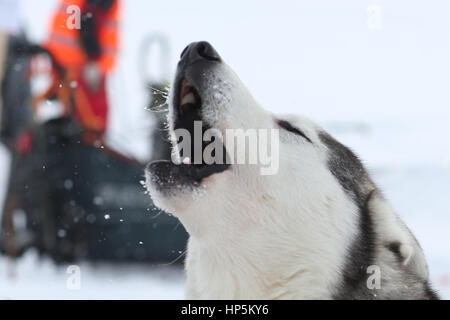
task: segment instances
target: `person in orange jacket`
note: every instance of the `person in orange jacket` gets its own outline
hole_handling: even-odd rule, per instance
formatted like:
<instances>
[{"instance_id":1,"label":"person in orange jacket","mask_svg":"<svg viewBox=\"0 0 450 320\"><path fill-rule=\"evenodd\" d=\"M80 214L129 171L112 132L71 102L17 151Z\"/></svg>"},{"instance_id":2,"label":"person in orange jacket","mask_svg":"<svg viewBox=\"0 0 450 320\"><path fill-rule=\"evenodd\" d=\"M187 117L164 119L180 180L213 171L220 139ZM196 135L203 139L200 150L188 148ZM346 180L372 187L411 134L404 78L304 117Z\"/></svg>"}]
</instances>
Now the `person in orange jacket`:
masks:
<instances>
[{"instance_id":1,"label":"person in orange jacket","mask_svg":"<svg viewBox=\"0 0 450 320\"><path fill-rule=\"evenodd\" d=\"M106 90L106 76L115 68L119 46L119 28L120 6L119 0L62 0L54 16L49 39L44 46L52 55L56 63L65 70L64 85L69 85L73 91L73 98L76 115L85 129L103 134L107 128L108 110L108 104Z\"/></svg>"}]
</instances>

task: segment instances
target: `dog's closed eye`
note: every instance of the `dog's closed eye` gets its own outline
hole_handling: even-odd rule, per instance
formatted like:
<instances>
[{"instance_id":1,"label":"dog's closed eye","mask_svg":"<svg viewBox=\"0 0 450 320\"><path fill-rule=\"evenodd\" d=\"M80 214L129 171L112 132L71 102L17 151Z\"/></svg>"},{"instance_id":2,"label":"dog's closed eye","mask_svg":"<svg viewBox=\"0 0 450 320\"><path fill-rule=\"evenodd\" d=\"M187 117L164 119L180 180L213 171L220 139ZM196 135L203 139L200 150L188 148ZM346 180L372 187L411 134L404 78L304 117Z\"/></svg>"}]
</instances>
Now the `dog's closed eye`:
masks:
<instances>
[{"instance_id":1,"label":"dog's closed eye","mask_svg":"<svg viewBox=\"0 0 450 320\"><path fill-rule=\"evenodd\" d=\"M290 123L288 121L277 119L276 122L280 127L290 132L300 136L302 137L310 143L312 143L311 139L304 134L304 132L299 129L295 127Z\"/></svg>"}]
</instances>

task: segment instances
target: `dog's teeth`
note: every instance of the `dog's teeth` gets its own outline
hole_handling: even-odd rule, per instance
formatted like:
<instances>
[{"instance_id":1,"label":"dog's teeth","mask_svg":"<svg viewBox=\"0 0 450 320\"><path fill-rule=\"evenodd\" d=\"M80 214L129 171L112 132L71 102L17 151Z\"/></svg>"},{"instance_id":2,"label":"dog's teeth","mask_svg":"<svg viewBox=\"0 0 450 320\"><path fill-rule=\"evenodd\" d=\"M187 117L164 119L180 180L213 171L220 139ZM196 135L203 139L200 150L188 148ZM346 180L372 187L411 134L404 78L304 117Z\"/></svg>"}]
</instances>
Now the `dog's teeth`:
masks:
<instances>
[{"instance_id":1,"label":"dog's teeth","mask_svg":"<svg viewBox=\"0 0 450 320\"><path fill-rule=\"evenodd\" d=\"M196 100L195 96L192 92L187 94L183 97L183 98L181 102L181 106L182 105L189 103L195 104Z\"/></svg>"},{"instance_id":2,"label":"dog's teeth","mask_svg":"<svg viewBox=\"0 0 450 320\"><path fill-rule=\"evenodd\" d=\"M189 157L185 157L187 158L184 158L182 162L183 162L183 164L187 165L191 164L191 161Z\"/></svg>"}]
</instances>

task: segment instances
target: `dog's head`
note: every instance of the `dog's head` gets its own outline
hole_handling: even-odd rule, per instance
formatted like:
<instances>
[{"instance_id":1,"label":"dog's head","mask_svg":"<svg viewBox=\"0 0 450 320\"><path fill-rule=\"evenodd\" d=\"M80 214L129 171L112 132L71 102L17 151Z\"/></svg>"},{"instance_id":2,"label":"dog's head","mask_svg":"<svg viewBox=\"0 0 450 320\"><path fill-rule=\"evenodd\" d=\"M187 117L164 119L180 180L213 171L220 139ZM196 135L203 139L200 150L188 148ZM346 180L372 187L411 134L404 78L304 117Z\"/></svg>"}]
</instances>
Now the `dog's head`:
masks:
<instances>
[{"instance_id":1,"label":"dog's head","mask_svg":"<svg viewBox=\"0 0 450 320\"><path fill-rule=\"evenodd\" d=\"M147 186L156 206L179 217L189 232L199 234L228 232L254 228L280 225L284 228L295 228L300 223L319 221L320 217L305 219L309 215L326 215L337 209L353 210L353 204L348 198L330 166L333 160L337 171L347 155L334 153L339 158L331 159L330 150L337 146L335 141L309 120L296 116L275 116L260 107L234 72L229 68L211 45L206 42L191 43L182 53L169 98L169 128L174 154L172 161L160 161L149 164L146 171ZM211 150L211 144L216 147L214 152L209 153L216 157L214 162L195 158L196 153L202 155ZM231 140L237 143L239 134L243 134L247 145L243 148L238 143L230 144ZM261 77L269 78L261 66ZM243 153L244 163L235 160ZM190 146L190 152L186 153L186 146ZM180 150L181 141L185 146Z\"/></svg>"}]
</instances>

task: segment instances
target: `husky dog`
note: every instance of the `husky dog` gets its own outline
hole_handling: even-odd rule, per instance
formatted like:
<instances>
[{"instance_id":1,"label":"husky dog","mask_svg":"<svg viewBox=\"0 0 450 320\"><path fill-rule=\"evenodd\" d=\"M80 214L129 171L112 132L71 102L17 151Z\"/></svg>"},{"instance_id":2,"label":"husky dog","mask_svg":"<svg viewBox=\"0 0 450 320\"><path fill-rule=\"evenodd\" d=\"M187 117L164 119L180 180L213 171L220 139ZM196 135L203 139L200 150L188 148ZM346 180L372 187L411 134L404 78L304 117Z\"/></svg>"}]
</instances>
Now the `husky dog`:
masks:
<instances>
[{"instance_id":1,"label":"husky dog","mask_svg":"<svg viewBox=\"0 0 450 320\"><path fill-rule=\"evenodd\" d=\"M203 131L210 127L222 132L228 129L243 129L262 128L279 130L279 171L272 175L261 175L258 165L219 163L193 163L187 158L182 161L160 161L149 164L146 170L147 187L156 205L178 217L190 234L186 261L188 299L438 299L437 294L430 288L428 268L422 249L410 231L395 213L372 180L356 155L317 125L303 117L292 115L274 115L261 108L238 78L208 42L197 42L189 45L182 53L169 99L169 130L175 147L179 141L175 131L181 128L193 133L195 121L201 121Z\"/></svg>"}]
</instances>

